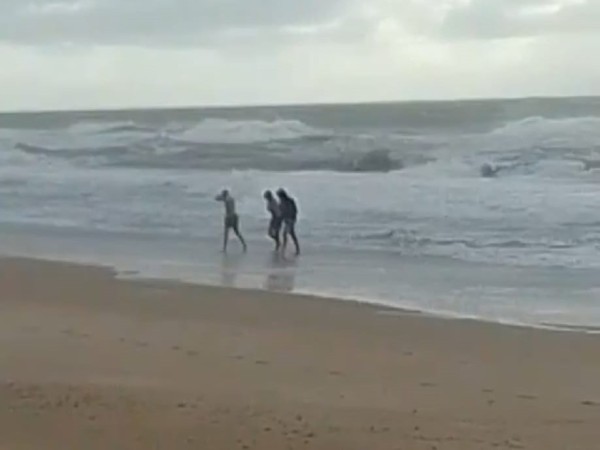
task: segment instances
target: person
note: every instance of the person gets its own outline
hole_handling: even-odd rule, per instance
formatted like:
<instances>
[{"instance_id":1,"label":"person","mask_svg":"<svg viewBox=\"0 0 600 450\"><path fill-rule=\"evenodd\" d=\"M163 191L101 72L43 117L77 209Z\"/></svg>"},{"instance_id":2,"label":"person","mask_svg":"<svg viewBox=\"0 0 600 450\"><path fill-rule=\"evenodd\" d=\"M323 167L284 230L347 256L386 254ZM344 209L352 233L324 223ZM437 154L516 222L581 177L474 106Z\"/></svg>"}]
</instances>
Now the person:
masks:
<instances>
[{"instance_id":1,"label":"person","mask_svg":"<svg viewBox=\"0 0 600 450\"><path fill-rule=\"evenodd\" d=\"M287 246L288 238L289 236L294 243L296 251L296 255L300 255L300 248L295 229L297 220L298 210L295 200L291 197L288 194L285 190L280 188L277 192L277 195L280 201L281 216L283 221L283 233L282 252L285 252Z\"/></svg>"},{"instance_id":2,"label":"person","mask_svg":"<svg viewBox=\"0 0 600 450\"><path fill-rule=\"evenodd\" d=\"M280 205L275 197L271 191L265 191L263 196L266 202L267 207L267 211L271 214L271 218L268 229L268 236L275 241L275 249L277 252L280 248L280 234L282 223L281 210Z\"/></svg>"},{"instance_id":3,"label":"person","mask_svg":"<svg viewBox=\"0 0 600 450\"><path fill-rule=\"evenodd\" d=\"M494 166L493 166L489 163L485 163L481 166L480 170L481 176L485 178L492 178L496 176L500 170L500 167Z\"/></svg>"},{"instance_id":4,"label":"person","mask_svg":"<svg viewBox=\"0 0 600 450\"><path fill-rule=\"evenodd\" d=\"M243 251L247 252L247 245L239 229L239 217L236 211L235 200L228 190L223 190L215 199L216 201L220 201L224 203L225 210L224 225L223 253L226 253L227 249L230 229L234 232L240 241L243 247Z\"/></svg>"}]
</instances>

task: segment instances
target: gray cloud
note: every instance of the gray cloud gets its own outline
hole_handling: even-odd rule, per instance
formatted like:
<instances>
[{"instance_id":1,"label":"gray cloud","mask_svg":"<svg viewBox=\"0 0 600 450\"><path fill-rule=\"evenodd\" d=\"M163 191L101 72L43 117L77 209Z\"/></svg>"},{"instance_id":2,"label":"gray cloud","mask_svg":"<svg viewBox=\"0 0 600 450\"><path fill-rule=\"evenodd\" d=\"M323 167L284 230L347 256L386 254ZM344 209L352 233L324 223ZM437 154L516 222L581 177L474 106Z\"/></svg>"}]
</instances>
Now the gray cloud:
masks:
<instances>
[{"instance_id":1,"label":"gray cloud","mask_svg":"<svg viewBox=\"0 0 600 450\"><path fill-rule=\"evenodd\" d=\"M18 0L0 0L0 6L3 12L0 18L0 41L31 44L49 43L135 44L148 45L179 43L207 43L219 38L238 35L245 39L254 32L259 33L265 30L287 31L291 27L319 26L336 20L349 9L356 0L124 0L38 0L29 2Z\"/></svg>"},{"instance_id":2,"label":"gray cloud","mask_svg":"<svg viewBox=\"0 0 600 450\"><path fill-rule=\"evenodd\" d=\"M67 43L82 44L155 46L243 44L242 48L280 45L301 40L321 39L351 42L375 35L382 24L394 23L397 29L409 34L442 40L462 38L477 39L495 39L519 36L549 35L563 33L600 33L600 0L292 0L0 0L0 41L30 45Z\"/></svg>"},{"instance_id":3,"label":"gray cloud","mask_svg":"<svg viewBox=\"0 0 600 450\"><path fill-rule=\"evenodd\" d=\"M600 93L600 66L592 55L600 45L600 0L0 0L0 84L3 88L2 109L36 109L207 104L231 104L387 100L394 99L596 94Z\"/></svg>"},{"instance_id":4,"label":"gray cloud","mask_svg":"<svg viewBox=\"0 0 600 450\"><path fill-rule=\"evenodd\" d=\"M471 0L449 10L440 28L440 32L442 36L454 38L502 38L520 36L528 36L551 35L563 33L593 33L600 32L600 2L596 0Z\"/></svg>"}]
</instances>

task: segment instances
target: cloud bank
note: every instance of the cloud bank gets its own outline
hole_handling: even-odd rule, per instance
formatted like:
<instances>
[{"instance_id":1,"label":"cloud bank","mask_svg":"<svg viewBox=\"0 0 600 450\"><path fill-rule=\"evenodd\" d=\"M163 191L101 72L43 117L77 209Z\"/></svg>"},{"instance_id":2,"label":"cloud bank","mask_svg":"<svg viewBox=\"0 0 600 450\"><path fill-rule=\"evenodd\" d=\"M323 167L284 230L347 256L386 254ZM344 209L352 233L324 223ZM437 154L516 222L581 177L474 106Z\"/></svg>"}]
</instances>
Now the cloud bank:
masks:
<instances>
[{"instance_id":1,"label":"cloud bank","mask_svg":"<svg viewBox=\"0 0 600 450\"><path fill-rule=\"evenodd\" d=\"M0 57L3 61L0 80L6 91L0 108L52 108L197 104L347 101L494 96L600 94L600 67L594 56L600 42L600 0L165 0L0 0Z\"/></svg>"}]
</instances>

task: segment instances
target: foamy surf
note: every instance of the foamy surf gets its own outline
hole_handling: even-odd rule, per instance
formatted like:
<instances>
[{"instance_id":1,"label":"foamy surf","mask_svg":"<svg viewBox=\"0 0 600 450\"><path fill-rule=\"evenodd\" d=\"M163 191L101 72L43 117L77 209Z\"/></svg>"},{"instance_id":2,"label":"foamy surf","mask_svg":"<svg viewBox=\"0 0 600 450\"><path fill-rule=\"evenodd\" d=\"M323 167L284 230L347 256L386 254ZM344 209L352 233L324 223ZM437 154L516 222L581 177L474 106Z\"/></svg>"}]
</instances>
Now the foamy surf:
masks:
<instances>
[{"instance_id":1,"label":"foamy surf","mask_svg":"<svg viewBox=\"0 0 600 450\"><path fill-rule=\"evenodd\" d=\"M489 265L500 273L512 273L505 286L520 284L510 295L524 301L495 315L490 305L499 300L489 292L467 293L479 281L462 274L452 286L433 291L428 277L405 281L402 288L380 289L376 274L361 284L349 283L353 292L341 292L325 278L314 277L304 287L344 295L398 302L400 297L417 299L404 307L515 320L518 315L533 323L536 314L546 322L570 324L563 315L546 317L543 300L558 287L546 276L533 296L515 274L522 273L524 278L538 271L573 277L600 268L600 235L597 196L600 174L595 163L600 160L600 104L596 99L547 101L467 102L419 104L296 107L174 111L126 111L99 113L60 113L0 116L0 195L4 201L0 227L46 233L53 230L70 234L86 233L121 242L126 253L127 242L138 238L169 242L202 242L208 254L205 267L214 256L208 243L219 240L222 212L212 199L217 190L227 186L236 194L245 232L261 252L270 245L263 238L266 218L261 193L266 188L288 187L299 200L301 214L300 231L305 242L321 253L354 258L385 273L382 284L393 286L397 273L423 259L446 262L420 266L436 278L457 265ZM566 308L578 308L582 316L594 317L595 284L587 281L581 291L560 291ZM334 271L324 270L332 280L359 279L358 269L344 260L326 259ZM443 304L427 305L433 295ZM481 168L488 164L488 177Z\"/></svg>"}]
</instances>

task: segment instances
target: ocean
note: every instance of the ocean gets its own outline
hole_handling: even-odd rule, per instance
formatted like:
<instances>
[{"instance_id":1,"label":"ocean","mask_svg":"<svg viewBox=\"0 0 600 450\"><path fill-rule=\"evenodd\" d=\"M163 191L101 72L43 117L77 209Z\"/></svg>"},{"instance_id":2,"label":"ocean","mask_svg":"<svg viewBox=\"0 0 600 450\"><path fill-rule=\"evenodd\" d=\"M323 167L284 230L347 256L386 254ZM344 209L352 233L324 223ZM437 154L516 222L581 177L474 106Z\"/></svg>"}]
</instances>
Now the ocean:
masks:
<instances>
[{"instance_id":1,"label":"ocean","mask_svg":"<svg viewBox=\"0 0 600 450\"><path fill-rule=\"evenodd\" d=\"M231 286L314 293L444 315L517 324L595 330L600 324L600 113L600 97L371 104L80 112L0 113L0 253L10 256L34 256L115 266L124 275L158 277ZM263 190L284 187L297 199L300 212L298 230L304 253L299 259L275 258L266 235L268 218L262 198ZM222 188L229 188L237 200L242 227L251 247L245 256L232 241L229 255L220 255L223 207L213 199Z\"/></svg>"}]
</instances>

